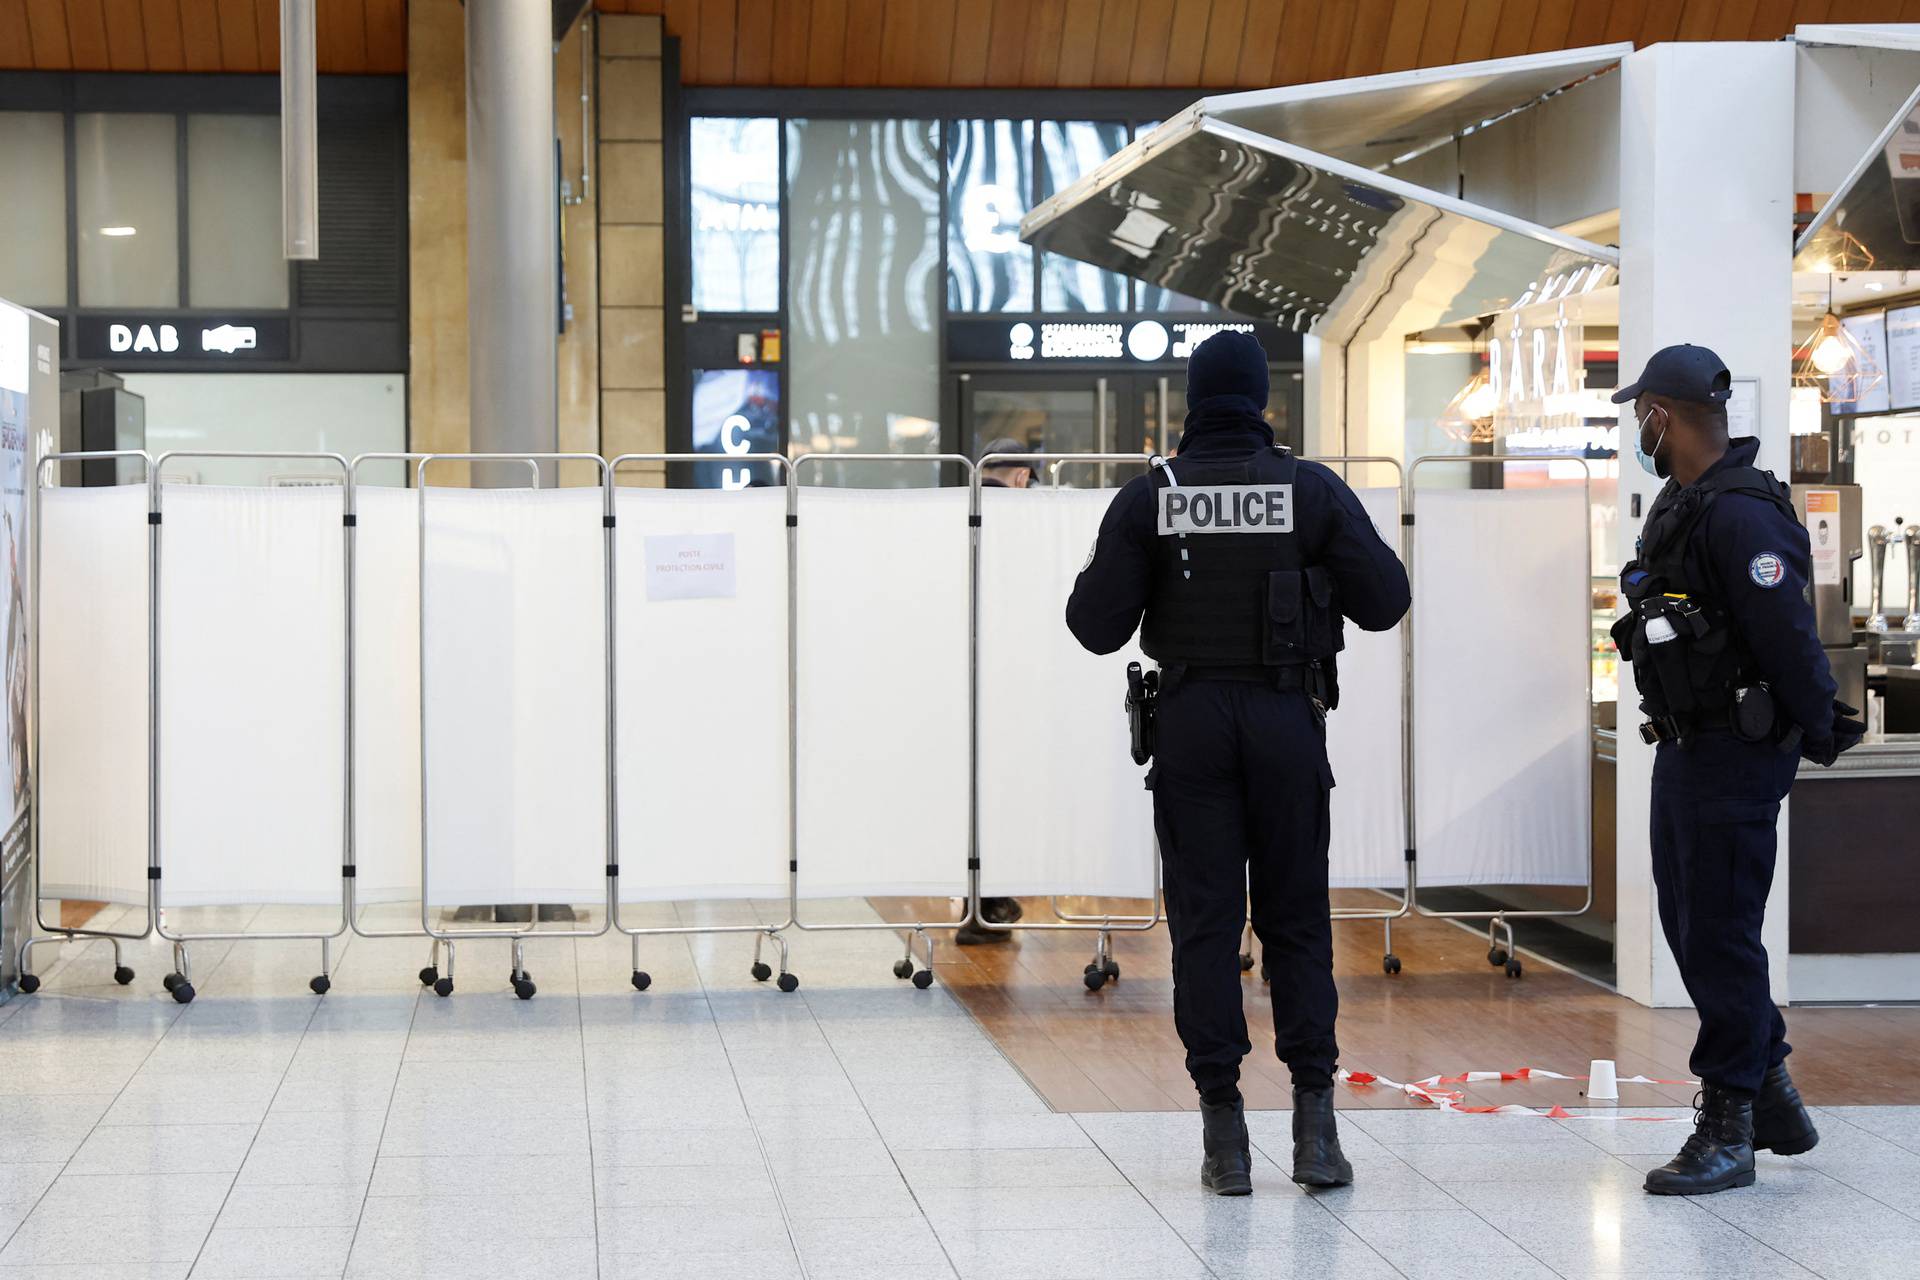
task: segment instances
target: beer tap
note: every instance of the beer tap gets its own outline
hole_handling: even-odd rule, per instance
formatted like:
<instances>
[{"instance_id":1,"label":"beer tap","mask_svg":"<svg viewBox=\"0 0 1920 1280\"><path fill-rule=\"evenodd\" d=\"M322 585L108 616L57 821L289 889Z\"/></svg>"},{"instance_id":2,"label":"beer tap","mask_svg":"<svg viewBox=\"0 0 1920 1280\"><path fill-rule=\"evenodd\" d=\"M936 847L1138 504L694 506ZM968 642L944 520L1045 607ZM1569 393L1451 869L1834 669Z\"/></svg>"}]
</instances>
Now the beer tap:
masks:
<instances>
[{"instance_id":1,"label":"beer tap","mask_svg":"<svg viewBox=\"0 0 1920 1280\"><path fill-rule=\"evenodd\" d=\"M1875 524L1868 531L1868 542L1871 550L1869 615L1864 628L1869 632L1885 634L1890 628L1884 606L1885 596L1885 565L1888 548L1893 539L1886 526Z\"/></svg>"},{"instance_id":2,"label":"beer tap","mask_svg":"<svg viewBox=\"0 0 1920 1280\"><path fill-rule=\"evenodd\" d=\"M1909 633L1920 632L1920 524L1907 524L1903 536L1908 583L1906 601L1906 611L1903 629Z\"/></svg>"}]
</instances>

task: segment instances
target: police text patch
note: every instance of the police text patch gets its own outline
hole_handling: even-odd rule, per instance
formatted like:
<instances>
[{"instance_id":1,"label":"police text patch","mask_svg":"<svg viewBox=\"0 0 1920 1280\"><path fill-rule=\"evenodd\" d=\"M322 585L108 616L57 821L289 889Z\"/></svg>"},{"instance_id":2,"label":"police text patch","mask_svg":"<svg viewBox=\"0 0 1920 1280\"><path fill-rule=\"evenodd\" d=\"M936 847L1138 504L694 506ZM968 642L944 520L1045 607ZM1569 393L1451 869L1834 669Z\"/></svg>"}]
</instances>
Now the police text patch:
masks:
<instances>
[{"instance_id":1,"label":"police text patch","mask_svg":"<svg viewBox=\"0 0 1920 1280\"><path fill-rule=\"evenodd\" d=\"M1193 534L1236 533L1291 533L1293 529L1293 484L1268 484L1264 485L1176 486L1159 490L1157 533L1162 536Z\"/></svg>"},{"instance_id":2,"label":"police text patch","mask_svg":"<svg viewBox=\"0 0 1920 1280\"><path fill-rule=\"evenodd\" d=\"M1749 566L1749 578L1758 586L1768 589L1776 587L1784 580L1786 573L1784 562L1778 554L1765 552L1754 557Z\"/></svg>"}]
</instances>

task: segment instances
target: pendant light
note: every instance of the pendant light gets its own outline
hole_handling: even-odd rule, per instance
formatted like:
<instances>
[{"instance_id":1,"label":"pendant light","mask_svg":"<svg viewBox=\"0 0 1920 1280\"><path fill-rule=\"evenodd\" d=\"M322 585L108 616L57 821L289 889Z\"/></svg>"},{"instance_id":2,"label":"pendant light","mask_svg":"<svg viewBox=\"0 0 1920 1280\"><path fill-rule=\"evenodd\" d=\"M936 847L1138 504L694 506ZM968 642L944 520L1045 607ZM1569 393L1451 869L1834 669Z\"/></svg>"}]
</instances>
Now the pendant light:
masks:
<instances>
[{"instance_id":1,"label":"pendant light","mask_svg":"<svg viewBox=\"0 0 1920 1280\"><path fill-rule=\"evenodd\" d=\"M1794 354L1794 385L1813 389L1826 404L1855 402L1885 378L1885 371L1843 323L1833 309L1832 296L1833 275L1828 274L1828 308L1813 332Z\"/></svg>"},{"instance_id":2,"label":"pendant light","mask_svg":"<svg viewBox=\"0 0 1920 1280\"><path fill-rule=\"evenodd\" d=\"M1498 394L1489 374L1484 347L1480 349L1481 363L1472 376L1450 399L1438 417L1438 425L1449 438L1462 443L1485 442L1492 439L1492 420L1498 404ZM1469 328L1470 338L1478 344L1489 326L1487 321L1477 321Z\"/></svg>"}]
</instances>

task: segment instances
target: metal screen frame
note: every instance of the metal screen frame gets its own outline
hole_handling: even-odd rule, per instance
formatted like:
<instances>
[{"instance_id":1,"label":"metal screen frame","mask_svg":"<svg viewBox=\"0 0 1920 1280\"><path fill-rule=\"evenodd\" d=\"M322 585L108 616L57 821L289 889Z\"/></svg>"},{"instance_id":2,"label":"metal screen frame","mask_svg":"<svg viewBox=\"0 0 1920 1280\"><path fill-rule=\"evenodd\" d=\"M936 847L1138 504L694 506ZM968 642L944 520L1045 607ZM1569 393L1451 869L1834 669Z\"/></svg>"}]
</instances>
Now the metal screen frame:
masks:
<instances>
[{"instance_id":1,"label":"metal screen frame","mask_svg":"<svg viewBox=\"0 0 1920 1280\"><path fill-rule=\"evenodd\" d=\"M792 494L794 466L785 455L774 453L723 455L695 453L629 453L616 456L607 464L608 518L617 520L618 473L623 465L655 462L742 465L762 463L779 467L782 488L786 490L787 598L788 752L789 758L787 892L787 918L778 924L722 925L627 926L621 916L622 903L618 888L618 847L616 839L610 864L614 868L615 886L611 919L613 930L632 939L632 984L636 991L648 990L653 977L640 967L639 945L642 937L705 934L751 933L757 936L753 976L763 982L769 975L761 972L760 945L770 941L780 953L779 982L783 991L795 989L788 985L788 946L778 935L797 923L797 856L798 832L796 659L797 605L797 546ZM617 594L617 527L609 526L609 569L611 590ZM608 694L616 748L619 721L616 689L610 682ZM610 631L610 646L618 634Z\"/></svg>"},{"instance_id":2,"label":"metal screen frame","mask_svg":"<svg viewBox=\"0 0 1920 1280\"><path fill-rule=\"evenodd\" d=\"M1414 910L1423 917L1457 922L1486 920L1489 944L1488 963L1505 967L1509 977L1518 978L1522 974L1511 921L1519 919L1573 918L1590 912L1595 902L1592 777L1588 768L1586 795L1586 895L1578 909L1519 909L1501 908L1443 912L1419 904L1416 885ZM1414 548L1417 535L1417 474L1423 466L1440 464L1579 463L1583 469L1584 535L1583 580L1592 579L1592 545L1593 468L1591 459L1560 454L1528 453L1495 455L1428 455L1415 459L1406 469L1404 518L1408 532L1404 552L1410 580L1413 573ZM1416 710L1414 692L1418 677L1417 664L1410 659L1404 731L1410 761L1415 759L1413 752ZM1592 662L1590 653L1586 662L1586 744L1590 753L1594 727ZM1410 771L1408 815L1410 857L1417 852L1417 823L1413 797L1417 791ZM1411 608L1406 620L1406 642L1412 654L1414 620ZM1497 940L1504 935L1504 948Z\"/></svg>"},{"instance_id":3,"label":"metal screen frame","mask_svg":"<svg viewBox=\"0 0 1920 1280\"><path fill-rule=\"evenodd\" d=\"M419 490L417 555L420 568L419 615L420 710L421 884L420 914L423 934L433 940L433 962L420 975L440 997L450 996L454 989L455 945L462 940L505 939L511 944L510 987L522 1000L531 999L537 990L524 966L524 944L529 937L579 939L601 937L610 930L617 893L617 789L613 710L614 671L613 522L610 464L598 454L556 453L429 453L418 455L414 471L414 487ZM525 463L534 467L537 490L540 464L589 463L598 469L602 511L602 599L604 655L603 735L605 742L606 836L601 924L595 929L539 930L538 907L532 907L527 925L480 929L436 928L429 899L431 864L428 761L426 591L427 471L431 464L448 462ZM444 974L437 970L442 947L446 962Z\"/></svg>"},{"instance_id":4,"label":"metal screen frame","mask_svg":"<svg viewBox=\"0 0 1920 1280\"><path fill-rule=\"evenodd\" d=\"M153 460L143 449L49 453L35 461L30 494L32 585L30 604L31 724L31 765L29 777L29 824L33 878L33 918L19 947L18 968L21 993L32 994L42 985L30 966L33 947L77 940L107 939L113 948L116 981L125 986L137 975L123 963L122 942L145 940L153 935L158 914L158 882L151 822L146 846L147 880L144 927L137 933L50 924L44 919L41 874L40 729L43 722L40 701L41 593L43 532L40 493L45 485L46 469L50 464L139 458L145 473L138 483L147 488L157 471ZM156 736L150 704L147 725L149 774ZM149 652L153 643L154 616L150 607L147 616Z\"/></svg>"},{"instance_id":5,"label":"metal screen frame","mask_svg":"<svg viewBox=\"0 0 1920 1280\"><path fill-rule=\"evenodd\" d=\"M321 951L321 971L308 985L317 996L330 990L332 941L350 931L349 897L353 866L352 821L353 766L351 653L353 576L352 572L351 463L341 454L321 452L173 450L156 455L149 470L149 784L148 811L155 935L172 944L175 970L162 981L178 1003L194 1000L188 943L206 941L318 941ZM342 689L346 712L342 766L344 828L342 833L340 918L332 931L168 933L164 910L163 870L165 857L161 837L162 720L161 647L162 478L166 462L177 458L323 462L340 467L342 495L342 559L344 655Z\"/></svg>"}]
</instances>

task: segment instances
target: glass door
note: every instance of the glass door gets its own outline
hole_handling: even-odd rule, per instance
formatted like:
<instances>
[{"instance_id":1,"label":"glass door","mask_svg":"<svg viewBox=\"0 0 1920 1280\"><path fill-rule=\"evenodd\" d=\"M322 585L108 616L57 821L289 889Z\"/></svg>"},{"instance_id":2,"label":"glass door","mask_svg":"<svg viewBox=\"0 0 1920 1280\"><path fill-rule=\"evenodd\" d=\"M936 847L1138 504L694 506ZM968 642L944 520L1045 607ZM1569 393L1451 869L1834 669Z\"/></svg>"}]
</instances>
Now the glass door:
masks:
<instances>
[{"instance_id":1,"label":"glass door","mask_svg":"<svg viewBox=\"0 0 1920 1280\"><path fill-rule=\"evenodd\" d=\"M963 449L976 459L989 451L1058 454L1113 452L1126 448L1118 442L1120 402L1116 379L1086 375L960 374L960 401ZM1066 465L1055 476L1050 468L1041 468L1041 482L1087 483L1093 480L1085 468Z\"/></svg>"}]
</instances>

